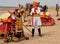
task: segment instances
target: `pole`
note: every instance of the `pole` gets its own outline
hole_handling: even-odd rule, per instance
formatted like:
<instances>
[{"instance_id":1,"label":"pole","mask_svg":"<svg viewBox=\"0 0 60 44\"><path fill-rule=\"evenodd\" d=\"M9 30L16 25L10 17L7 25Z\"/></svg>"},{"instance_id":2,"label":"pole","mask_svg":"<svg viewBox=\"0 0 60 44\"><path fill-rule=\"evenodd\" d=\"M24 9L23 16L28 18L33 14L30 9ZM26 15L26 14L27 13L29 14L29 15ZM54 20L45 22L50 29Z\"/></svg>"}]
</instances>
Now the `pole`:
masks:
<instances>
[{"instance_id":1,"label":"pole","mask_svg":"<svg viewBox=\"0 0 60 44\"><path fill-rule=\"evenodd\" d=\"M24 24L23 25L28 31L32 33Z\"/></svg>"}]
</instances>

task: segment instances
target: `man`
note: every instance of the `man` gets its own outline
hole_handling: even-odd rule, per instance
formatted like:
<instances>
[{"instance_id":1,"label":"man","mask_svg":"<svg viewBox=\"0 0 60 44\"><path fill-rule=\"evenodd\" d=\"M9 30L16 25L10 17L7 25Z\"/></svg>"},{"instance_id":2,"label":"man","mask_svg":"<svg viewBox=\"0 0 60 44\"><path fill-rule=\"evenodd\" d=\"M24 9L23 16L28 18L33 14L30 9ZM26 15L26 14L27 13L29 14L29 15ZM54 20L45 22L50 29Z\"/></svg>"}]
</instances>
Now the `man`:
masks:
<instances>
[{"instance_id":1,"label":"man","mask_svg":"<svg viewBox=\"0 0 60 44\"><path fill-rule=\"evenodd\" d=\"M33 2L33 7L31 11L32 19L32 26L33 24L32 29L32 37L34 37L34 34L35 28L39 28L38 29L39 36L41 36L41 28L40 30L41 22L40 16L39 13L40 15L40 10L41 8L39 6L39 2Z\"/></svg>"},{"instance_id":2,"label":"man","mask_svg":"<svg viewBox=\"0 0 60 44\"><path fill-rule=\"evenodd\" d=\"M24 9L23 5L19 5L18 10L18 11L20 14L21 16L22 14L22 22L26 21L25 20L25 16L24 11L25 13L25 7Z\"/></svg>"},{"instance_id":3,"label":"man","mask_svg":"<svg viewBox=\"0 0 60 44\"><path fill-rule=\"evenodd\" d=\"M60 5L56 4L56 7L57 15L55 16L59 16L58 11L59 13L59 6Z\"/></svg>"}]
</instances>

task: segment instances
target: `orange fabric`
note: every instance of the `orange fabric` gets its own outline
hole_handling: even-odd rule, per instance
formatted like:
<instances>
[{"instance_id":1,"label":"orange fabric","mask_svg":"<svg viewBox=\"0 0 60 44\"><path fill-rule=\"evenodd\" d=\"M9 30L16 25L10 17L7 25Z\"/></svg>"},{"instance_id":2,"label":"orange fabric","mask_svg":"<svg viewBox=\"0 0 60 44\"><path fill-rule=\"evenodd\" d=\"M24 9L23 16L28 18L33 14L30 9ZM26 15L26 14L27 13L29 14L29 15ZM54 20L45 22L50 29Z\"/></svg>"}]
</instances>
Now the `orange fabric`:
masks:
<instances>
[{"instance_id":1,"label":"orange fabric","mask_svg":"<svg viewBox=\"0 0 60 44\"><path fill-rule=\"evenodd\" d=\"M4 26L5 30L4 28L4 33L6 36L7 32L7 24L4 24L5 28Z\"/></svg>"},{"instance_id":2,"label":"orange fabric","mask_svg":"<svg viewBox=\"0 0 60 44\"><path fill-rule=\"evenodd\" d=\"M46 15L45 16L46 12L43 12L43 15L40 15L41 18L45 18L48 19L50 17Z\"/></svg>"},{"instance_id":3,"label":"orange fabric","mask_svg":"<svg viewBox=\"0 0 60 44\"><path fill-rule=\"evenodd\" d=\"M46 12L43 13L45 17L44 18L48 19L50 17L46 15L45 16Z\"/></svg>"},{"instance_id":4,"label":"orange fabric","mask_svg":"<svg viewBox=\"0 0 60 44\"><path fill-rule=\"evenodd\" d=\"M44 17L47 19L49 19L49 17L47 16Z\"/></svg>"},{"instance_id":5,"label":"orange fabric","mask_svg":"<svg viewBox=\"0 0 60 44\"><path fill-rule=\"evenodd\" d=\"M3 22L7 22L7 20L2 20Z\"/></svg>"},{"instance_id":6,"label":"orange fabric","mask_svg":"<svg viewBox=\"0 0 60 44\"><path fill-rule=\"evenodd\" d=\"M37 6L41 3L38 2L33 2L33 6Z\"/></svg>"},{"instance_id":7,"label":"orange fabric","mask_svg":"<svg viewBox=\"0 0 60 44\"><path fill-rule=\"evenodd\" d=\"M8 20L1 20L4 22L11 22L11 18L6 19Z\"/></svg>"},{"instance_id":8,"label":"orange fabric","mask_svg":"<svg viewBox=\"0 0 60 44\"><path fill-rule=\"evenodd\" d=\"M11 18L9 18L8 20L7 18L7 22L11 22Z\"/></svg>"}]
</instances>

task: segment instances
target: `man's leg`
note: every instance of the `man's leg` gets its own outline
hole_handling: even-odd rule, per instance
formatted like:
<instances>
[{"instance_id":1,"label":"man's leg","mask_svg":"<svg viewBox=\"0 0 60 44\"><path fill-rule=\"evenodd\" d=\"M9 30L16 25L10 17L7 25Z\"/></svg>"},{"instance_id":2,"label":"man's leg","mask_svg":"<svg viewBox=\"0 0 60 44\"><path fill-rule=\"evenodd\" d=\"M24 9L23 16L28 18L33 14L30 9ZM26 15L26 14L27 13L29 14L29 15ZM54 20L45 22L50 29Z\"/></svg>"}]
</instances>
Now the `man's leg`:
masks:
<instances>
[{"instance_id":1,"label":"man's leg","mask_svg":"<svg viewBox=\"0 0 60 44\"><path fill-rule=\"evenodd\" d=\"M39 36L43 36L41 34L41 28L38 28L38 29Z\"/></svg>"},{"instance_id":2,"label":"man's leg","mask_svg":"<svg viewBox=\"0 0 60 44\"><path fill-rule=\"evenodd\" d=\"M33 27L32 29L32 37L34 37L34 33L35 29Z\"/></svg>"}]
</instances>

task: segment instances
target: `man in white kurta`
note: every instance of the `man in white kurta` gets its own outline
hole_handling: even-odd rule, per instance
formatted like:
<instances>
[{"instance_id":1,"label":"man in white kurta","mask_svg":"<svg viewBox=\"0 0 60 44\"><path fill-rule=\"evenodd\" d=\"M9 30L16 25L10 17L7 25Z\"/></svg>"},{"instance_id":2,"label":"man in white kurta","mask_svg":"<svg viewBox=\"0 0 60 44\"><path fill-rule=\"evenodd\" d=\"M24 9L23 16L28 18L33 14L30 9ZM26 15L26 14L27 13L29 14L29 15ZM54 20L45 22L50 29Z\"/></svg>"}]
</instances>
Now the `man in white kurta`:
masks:
<instances>
[{"instance_id":1,"label":"man in white kurta","mask_svg":"<svg viewBox=\"0 0 60 44\"><path fill-rule=\"evenodd\" d=\"M31 14L33 16L32 23L33 27L32 25L32 37L34 37L34 34L35 28L38 29L39 36L41 36L41 30L40 29L41 25L41 21L40 17L41 16L35 15L40 13L40 9L42 8L39 7L34 7L33 9L32 7Z\"/></svg>"}]
</instances>

